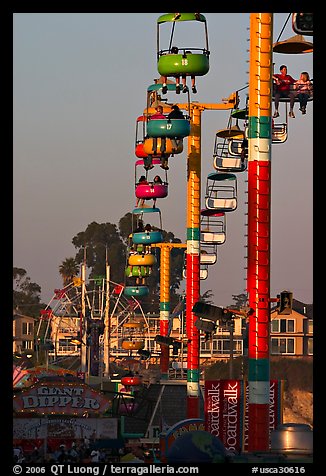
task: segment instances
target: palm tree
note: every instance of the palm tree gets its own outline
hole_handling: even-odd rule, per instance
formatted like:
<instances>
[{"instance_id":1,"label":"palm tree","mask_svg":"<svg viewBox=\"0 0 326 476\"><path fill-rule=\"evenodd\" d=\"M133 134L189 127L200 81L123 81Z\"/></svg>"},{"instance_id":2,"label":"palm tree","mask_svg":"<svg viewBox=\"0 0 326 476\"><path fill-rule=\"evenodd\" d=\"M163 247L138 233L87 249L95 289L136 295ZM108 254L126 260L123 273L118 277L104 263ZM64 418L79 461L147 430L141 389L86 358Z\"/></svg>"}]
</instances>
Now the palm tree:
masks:
<instances>
[{"instance_id":1,"label":"palm tree","mask_svg":"<svg viewBox=\"0 0 326 476\"><path fill-rule=\"evenodd\" d=\"M62 277L63 281L63 285L64 287L68 285L79 272L79 266L74 258L70 257L72 258L66 258L59 267L59 272Z\"/></svg>"}]
</instances>

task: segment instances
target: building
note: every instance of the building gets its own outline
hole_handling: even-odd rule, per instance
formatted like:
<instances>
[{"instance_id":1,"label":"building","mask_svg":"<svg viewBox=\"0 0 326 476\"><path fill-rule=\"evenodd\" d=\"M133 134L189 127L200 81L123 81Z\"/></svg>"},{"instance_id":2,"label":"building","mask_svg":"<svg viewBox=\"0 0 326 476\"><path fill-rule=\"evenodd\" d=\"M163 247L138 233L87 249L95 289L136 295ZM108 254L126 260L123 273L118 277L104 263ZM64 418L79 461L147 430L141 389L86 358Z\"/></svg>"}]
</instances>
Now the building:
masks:
<instances>
[{"instance_id":1,"label":"building","mask_svg":"<svg viewBox=\"0 0 326 476\"><path fill-rule=\"evenodd\" d=\"M313 305L308 305L293 299L291 314L279 314L276 308L272 309L271 314L271 355L277 355L299 357L313 356Z\"/></svg>"},{"instance_id":2,"label":"building","mask_svg":"<svg viewBox=\"0 0 326 476\"><path fill-rule=\"evenodd\" d=\"M34 348L34 342L35 318L23 315L18 313L13 313L13 353L18 353L20 354L30 350L32 351Z\"/></svg>"},{"instance_id":3,"label":"building","mask_svg":"<svg viewBox=\"0 0 326 476\"><path fill-rule=\"evenodd\" d=\"M271 355L294 357L313 357L313 304L308 305L294 299L291 313L284 315L278 313L277 305L271 311L270 346ZM235 315L232 328L220 326L207 339L203 333L200 334L200 365L210 361L227 360L231 357L246 355L247 344L247 326L244 318ZM51 321L51 336L54 346L54 351L49 352L50 357L79 356L81 347L71 343L80 329L80 317L55 316ZM14 313L13 326L14 341L13 346L14 353L33 349L35 319L30 317ZM145 348L151 352L152 361L157 363L160 355L160 345L154 340L160 332L160 317L158 313L148 315L140 314L132 315L145 325L142 332ZM170 336L182 343L177 351L170 346L170 352L171 362L182 361L181 368L187 363L187 339L183 312L172 318ZM112 326L110 336L111 340L110 355L111 360L117 360L130 356L130 351L122 348L121 343L125 337L123 333L123 323L128 321L128 313L117 316L111 316L111 322ZM133 352L137 358L137 351ZM233 350L231 355L231 346Z\"/></svg>"}]
</instances>

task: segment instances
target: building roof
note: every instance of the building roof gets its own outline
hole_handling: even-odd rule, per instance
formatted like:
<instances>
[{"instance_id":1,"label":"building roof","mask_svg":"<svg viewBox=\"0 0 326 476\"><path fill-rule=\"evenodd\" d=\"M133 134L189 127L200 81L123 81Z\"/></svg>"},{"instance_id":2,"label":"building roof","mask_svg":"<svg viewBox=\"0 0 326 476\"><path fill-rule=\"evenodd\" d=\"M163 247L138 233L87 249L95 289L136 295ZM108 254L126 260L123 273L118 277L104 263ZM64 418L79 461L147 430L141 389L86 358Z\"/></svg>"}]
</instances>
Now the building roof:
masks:
<instances>
[{"instance_id":1,"label":"building roof","mask_svg":"<svg viewBox=\"0 0 326 476\"><path fill-rule=\"evenodd\" d=\"M313 319L313 304L307 304L302 302L295 299L293 299L292 305L292 309L297 312L301 314L306 315L308 319Z\"/></svg>"},{"instance_id":2,"label":"building roof","mask_svg":"<svg viewBox=\"0 0 326 476\"><path fill-rule=\"evenodd\" d=\"M36 318L17 313L13 313L13 320L20 319L27 319L35 321L36 319Z\"/></svg>"},{"instance_id":3,"label":"building roof","mask_svg":"<svg viewBox=\"0 0 326 476\"><path fill-rule=\"evenodd\" d=\"M307 304L302 302L295 299L293 299L292 304L292 310L293 310L298 313L305 316L309 319L313 319L313 304ZM278 305L275 305L275 306L271 308L271 312L275 312L277 309Z\"/></svg>"}]
</instances>

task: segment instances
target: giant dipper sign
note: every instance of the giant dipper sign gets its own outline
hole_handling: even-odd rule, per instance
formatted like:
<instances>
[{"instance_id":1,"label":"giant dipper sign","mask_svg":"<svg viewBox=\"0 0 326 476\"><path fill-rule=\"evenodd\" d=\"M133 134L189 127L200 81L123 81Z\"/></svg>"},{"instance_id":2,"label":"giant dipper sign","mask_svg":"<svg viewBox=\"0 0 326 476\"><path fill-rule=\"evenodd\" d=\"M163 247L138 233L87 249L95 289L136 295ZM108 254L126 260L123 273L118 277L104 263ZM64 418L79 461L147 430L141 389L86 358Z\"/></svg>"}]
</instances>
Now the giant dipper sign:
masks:
<instances>
[{"instance_id":1,"label":"giant dipper sign","mask_svg":"<svg viewBox=\"0 0 326 476\"><path fill-rule=\"evenodd\" d=\"M13 398L13 408L16 413L60 414L79 415L91 414L95 413L97 414L105 412L110 407L110 402L100 393L92 389L88 385L81 383L50 382L52 383L39 383L21 392Z\"/></svg>"}]
</instances>

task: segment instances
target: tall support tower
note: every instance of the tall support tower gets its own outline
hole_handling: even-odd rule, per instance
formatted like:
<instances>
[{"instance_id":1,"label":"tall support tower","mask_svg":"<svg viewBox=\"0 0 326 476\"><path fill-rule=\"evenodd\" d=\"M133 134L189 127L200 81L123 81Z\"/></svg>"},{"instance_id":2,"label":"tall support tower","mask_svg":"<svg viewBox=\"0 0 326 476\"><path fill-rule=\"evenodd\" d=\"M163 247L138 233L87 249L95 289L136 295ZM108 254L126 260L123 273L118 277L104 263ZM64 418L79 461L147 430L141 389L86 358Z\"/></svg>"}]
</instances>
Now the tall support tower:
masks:
<instances>
[{"instance_id":1,"label":"tall support tower","mask_svg":"<svg viewBox=\"0 0 326 476\"><path fill-rule=\"evenodd\" d=\"M249 298L249 305L254 311L249 320L249 345L248 349L249 367L248 372L249 394L249 432L248 451L265 451L269 449L269 400L270 378L269 344L270 334L269 324L270 310L270 214L271 192L271 119L272 55L272 31L273 13L250 13L250 61L249 84L249 118L248 141L249 152L248 163L248 246L247 287Z\"/></svg>"},{"instance_id":2,"label":"tall support tower","mask_svg":"<svg viewBox=\"0 0 326 476\"><path fill-rule=\"evenodd\" d=\"M233 92L227 99L223 99L224 103L204 103L178 104L180 109L189 110L191 128L188 140L187 173L187 226L186 247L187 251L186 266L186 322L187 344L187 418L199 418L200 412L199 404L200 402L200 378L199 353L200 349L199 332L194 323L196 318L192 311L194 305L200 298L200 231L201 169L201 114L206 110L230 110L237 107L239 100L237 92Z\"/></svg>"},{"instance_id":3,"label":"tall support tower","mask_svg":"<svg viewBox=\"0 0 326 476\"><path fill-rule=\"evenodd\" d=\"M187 410L188 418L199 418L199 400L200 396L199 373L199 332L194 323L195 317L192 311L193 305L200 299L200 205L201 171L201 111L198 105L191 104L190 110L191 124L191 129L188 141L187 176L187 247L186 270L187 281L186 284L186 328L188 343L187 382Z\"/></svg>"}]
</instances>

